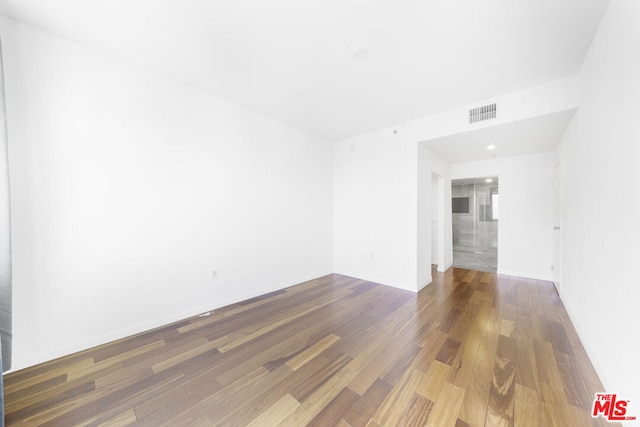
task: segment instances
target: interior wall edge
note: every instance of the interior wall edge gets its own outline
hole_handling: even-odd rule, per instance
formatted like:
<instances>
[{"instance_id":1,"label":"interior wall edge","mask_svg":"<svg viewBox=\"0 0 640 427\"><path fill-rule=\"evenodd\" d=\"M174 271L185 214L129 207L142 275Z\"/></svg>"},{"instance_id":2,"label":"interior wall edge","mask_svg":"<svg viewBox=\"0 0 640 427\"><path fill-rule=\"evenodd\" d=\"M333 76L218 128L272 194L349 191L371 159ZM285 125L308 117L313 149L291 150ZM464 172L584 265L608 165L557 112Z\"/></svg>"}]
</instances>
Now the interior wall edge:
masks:
<instances>
[{"instance_id":1,"label":"interior wall edge","mask_svg":"<svg viewBox=\"0 0 640 427\"><path fill-rule=\"evenodd\" d=\"M433 283L433 277L431 276L429 276L428 280L424 283L422 285L418 285L417 291L415 292L418 292L425 288L431 284Z\"/></svg>"}]
</instances>

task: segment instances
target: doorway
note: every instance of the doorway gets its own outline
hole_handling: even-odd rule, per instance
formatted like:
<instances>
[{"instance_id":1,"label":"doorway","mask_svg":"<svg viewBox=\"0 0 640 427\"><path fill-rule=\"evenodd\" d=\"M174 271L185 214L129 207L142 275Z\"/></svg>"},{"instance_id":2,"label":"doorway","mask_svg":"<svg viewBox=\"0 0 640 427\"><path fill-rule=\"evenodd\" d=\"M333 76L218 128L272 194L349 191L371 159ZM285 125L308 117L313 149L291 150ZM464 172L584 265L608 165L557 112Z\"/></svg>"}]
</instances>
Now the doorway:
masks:
<instances>
[{"instance_id":1,"label":"doorway","mask_svg":"<svg viewBox=\"0 0 640 427\"><path fill-rule=\"evenodd\" d=\"M452 220L453 266L482 271L497 272L498 259L499 189L498 176L490 176L452 181Z\"/></svg>"},{"instance_id":2,"label":"doorway","mask_svg":"<svg viewBox=\"0 0 640 427\"><path fill-rule=\"evenodd\" d=\"M444 179L439 175L432 172L431 179L431 258L431 265L435 267L437 271L444 272L447 267L445 259L444 206Z\"/></svg>"}]
</instances>

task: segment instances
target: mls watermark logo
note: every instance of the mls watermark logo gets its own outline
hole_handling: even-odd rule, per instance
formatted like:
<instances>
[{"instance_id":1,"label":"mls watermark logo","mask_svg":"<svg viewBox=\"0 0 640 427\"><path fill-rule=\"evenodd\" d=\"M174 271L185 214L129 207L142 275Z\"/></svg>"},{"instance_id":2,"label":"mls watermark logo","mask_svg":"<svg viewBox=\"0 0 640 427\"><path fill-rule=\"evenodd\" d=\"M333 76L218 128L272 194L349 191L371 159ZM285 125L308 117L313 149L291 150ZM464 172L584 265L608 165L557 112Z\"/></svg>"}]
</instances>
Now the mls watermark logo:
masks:
<instances>
[{"instance_id":1,"label":"mls watermark logo","mask_svg":"<svg viewBox=\"0 0 640 427\"><path fill-rule=\"evenodd\" d=\"M592 417L595 418L601 415L609 421L629 421L636 420L636 416L627 416L627 407L631 400L626 400L618 399L617 394L597 393L593 404Z\"/></svg>"}]
</instances>

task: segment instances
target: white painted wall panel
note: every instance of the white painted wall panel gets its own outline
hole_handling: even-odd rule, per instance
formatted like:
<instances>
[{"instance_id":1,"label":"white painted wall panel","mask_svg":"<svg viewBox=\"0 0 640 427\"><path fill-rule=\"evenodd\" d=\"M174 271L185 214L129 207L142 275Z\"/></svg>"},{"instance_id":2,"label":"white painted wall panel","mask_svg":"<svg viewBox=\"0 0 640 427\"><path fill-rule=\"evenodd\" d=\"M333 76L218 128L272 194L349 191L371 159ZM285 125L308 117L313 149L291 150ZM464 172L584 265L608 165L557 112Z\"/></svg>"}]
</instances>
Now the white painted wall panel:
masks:
<instances>
[{"instance_id":1,"label":"white painted wall panel","mask_svg":"<svg viewBox=\"0 0 640 427\"><path fill-rule=\"evenodd\" d=\"M638 416L640 412L640 364L640 349L634 342L636 326L640 323L638 282L634 273L640 259L638 244L640 240L640 200L637 196L638 164L640 157L640 60L640 3L632 0L616 0L611 2L583 66L583 102L566 132L558 154L562 161L563 219L563 238L561 296L588 352L608 392L619 393L619 398L631 400L628 415Z\"/></svg>"},{"instance_id":2,"label":"white painted wall panel","mask_svg":"<svg viewBox=\"0 0 640 427\"><path fill-rule=\"evenodd\" d=\"M321 139L109 57L3 18L0 23L5 59L10 157L13 191L14 295L15 369L296 283L332 272L332 145ZM219 279L211 280L213 268L218 269Z\"/></svg>"}]
</instances>

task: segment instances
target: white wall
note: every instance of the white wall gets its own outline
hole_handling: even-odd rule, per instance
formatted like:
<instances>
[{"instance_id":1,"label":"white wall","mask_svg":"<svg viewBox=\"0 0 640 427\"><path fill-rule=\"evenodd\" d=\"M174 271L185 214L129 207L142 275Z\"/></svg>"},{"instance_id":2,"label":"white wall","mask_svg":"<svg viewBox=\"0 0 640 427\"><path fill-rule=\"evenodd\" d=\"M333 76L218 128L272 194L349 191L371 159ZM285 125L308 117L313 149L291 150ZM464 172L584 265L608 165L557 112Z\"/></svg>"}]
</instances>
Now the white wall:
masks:
<instances>
[{"instance_id":1,"label":"white wall","mask_svg":"<svg viewBox=\"0 0 640 427\"><path fill-rule=\"evenodd\" d=\"M334 267L336 272L409 290L417 291L431 282L431 177L434 172L443 177L444 194L441 206L444 211L451 209L449 172L447 163L420 144L413 136L394 129L386 129L335 143L334 156ZM443 269L451 265L451 225L450 220L444 224L445 234L442 239L443 251Z\"/></svg>"},{"instance_id":2,"label":"white wall","mask_svg":"<svg viewBox=\"0 0 640 427\"><path fill-rule=\"evenodd\" d=\"M580 97L581 79L578 75L557 80L540 85L505 94L498 97L484 100L428 116L395 127L407 136L409 140L420 141L425 141L436 138L519 121L526 119L574 109L579 105ZM468 123L468 112L470 108L488 104L494 102L498 103L498 117L494 120L472 124Z\"/></svg>"},{"instance_id":3,"label":"white wall","mask_svg":"<svg viewBox=\"0 0 640 427\"><path fill-rule=\"evenodd\" d=\"M440 194L442 185L441 178L437 174L432 174L431 181L432 186L431 187L431 263L437 266L440 262L439 246L442 238L440 235L442 218L441 213L442 195Z\"/></svg>"},{"instance_id":4,"label":"white wall","mask_svg":"<svg viewBox=\"0 0 640 427\"><path fill-rule=\"evenodd\" d=\"M422 144L418 142L418 206L417 229L418 236L417 249L418 253L417 266L417 284L420 289L432 281L431 270L431 265L433 258L432 243L434 239L432 227L432 222L435 215L433 205L437 205L442 221L440 235L436 236L439 247L438 271L444 271L452 265L452 232L451 199L451 181L449 164ZM434 193L433 178L434 174L441 178L442 194Z\"/></svg>"},{"instance_id":5,"label":"white wall","mask_svg":"<svg viewBox=\"0 0 640 427\"><path fill-rule=\"evenodd\" d=\"M421 146L422 141L490 126L495 126L555 112L576 108L579 102L580 77L574 76L514 92L492 99L446 111L393 127L383 129L335 143L334 156L334 266L336 272L416 291L430 281L431 247L429 219L430 215L431 171L443 176L448 174L448 166L432 152ZM468 122L468 109L487 102L499 102L501 115L495 121L471 126ZM445 181L445 209L448 214L446 243L451 241L450 181ZM450 260L445 260L446 267L451 264L451 251L444 250ZM547 270L543 277L550 277Z\"/></svg>"},{"instance_id":6,"label":"white wall","mask_svg":"<svg viewBox=\"0 0 640 427\"><path fill-rule=\"evenodd\" d=\"M334 264L335 272L410 290L416 290L416 246L417 176L416 143L411 144L402 133L395 133L390 129L337 142L334 149Z\"/></svg>"},{"instance_id":7,"label":"white wall","mask_svg":"<svg viewBox=\"0 0 640 427\"><path fill-rule=\"evenodd\" d=\"M332 272L332 145L323 140L137 68L2 17L0 27L4 45L12 191L14 294L14 369L19 368L259 294ZM212 280L212 268L219 269L219 280Z\"/></svg>"},{"instance_id":8,"label":"white wall","mask_svg":"<svg viewBox=\"0 0 640 427\"><path fill-rule=\"evenodd\" d=\"M488 176L499 176L500 214L498 226L498 273L547 280L552 280L553 248L553 189L554 153L533 155L455 164L451 164L451 179L459 179Z\"/></svg>"},{"instance_id":9,"label":"white wall","mask_svg":"<svg viewBox=\"0 0 640 427\"><path fill-rule=\"evenodd\" d=\"M640 349L636 342L640 313L638 309L639 285L635 271L640 259L638 245L640 238L640 200L637 196L638 164L640 157L640 34L640 2L633 0L613 0L609 6L583 66L583 102L565 133L560 152L563 170L563 271L561 283L561 297L608 392L620 392L619 398L632 400L628 415L640 416Z\"/></svg>"}]
</instances>

